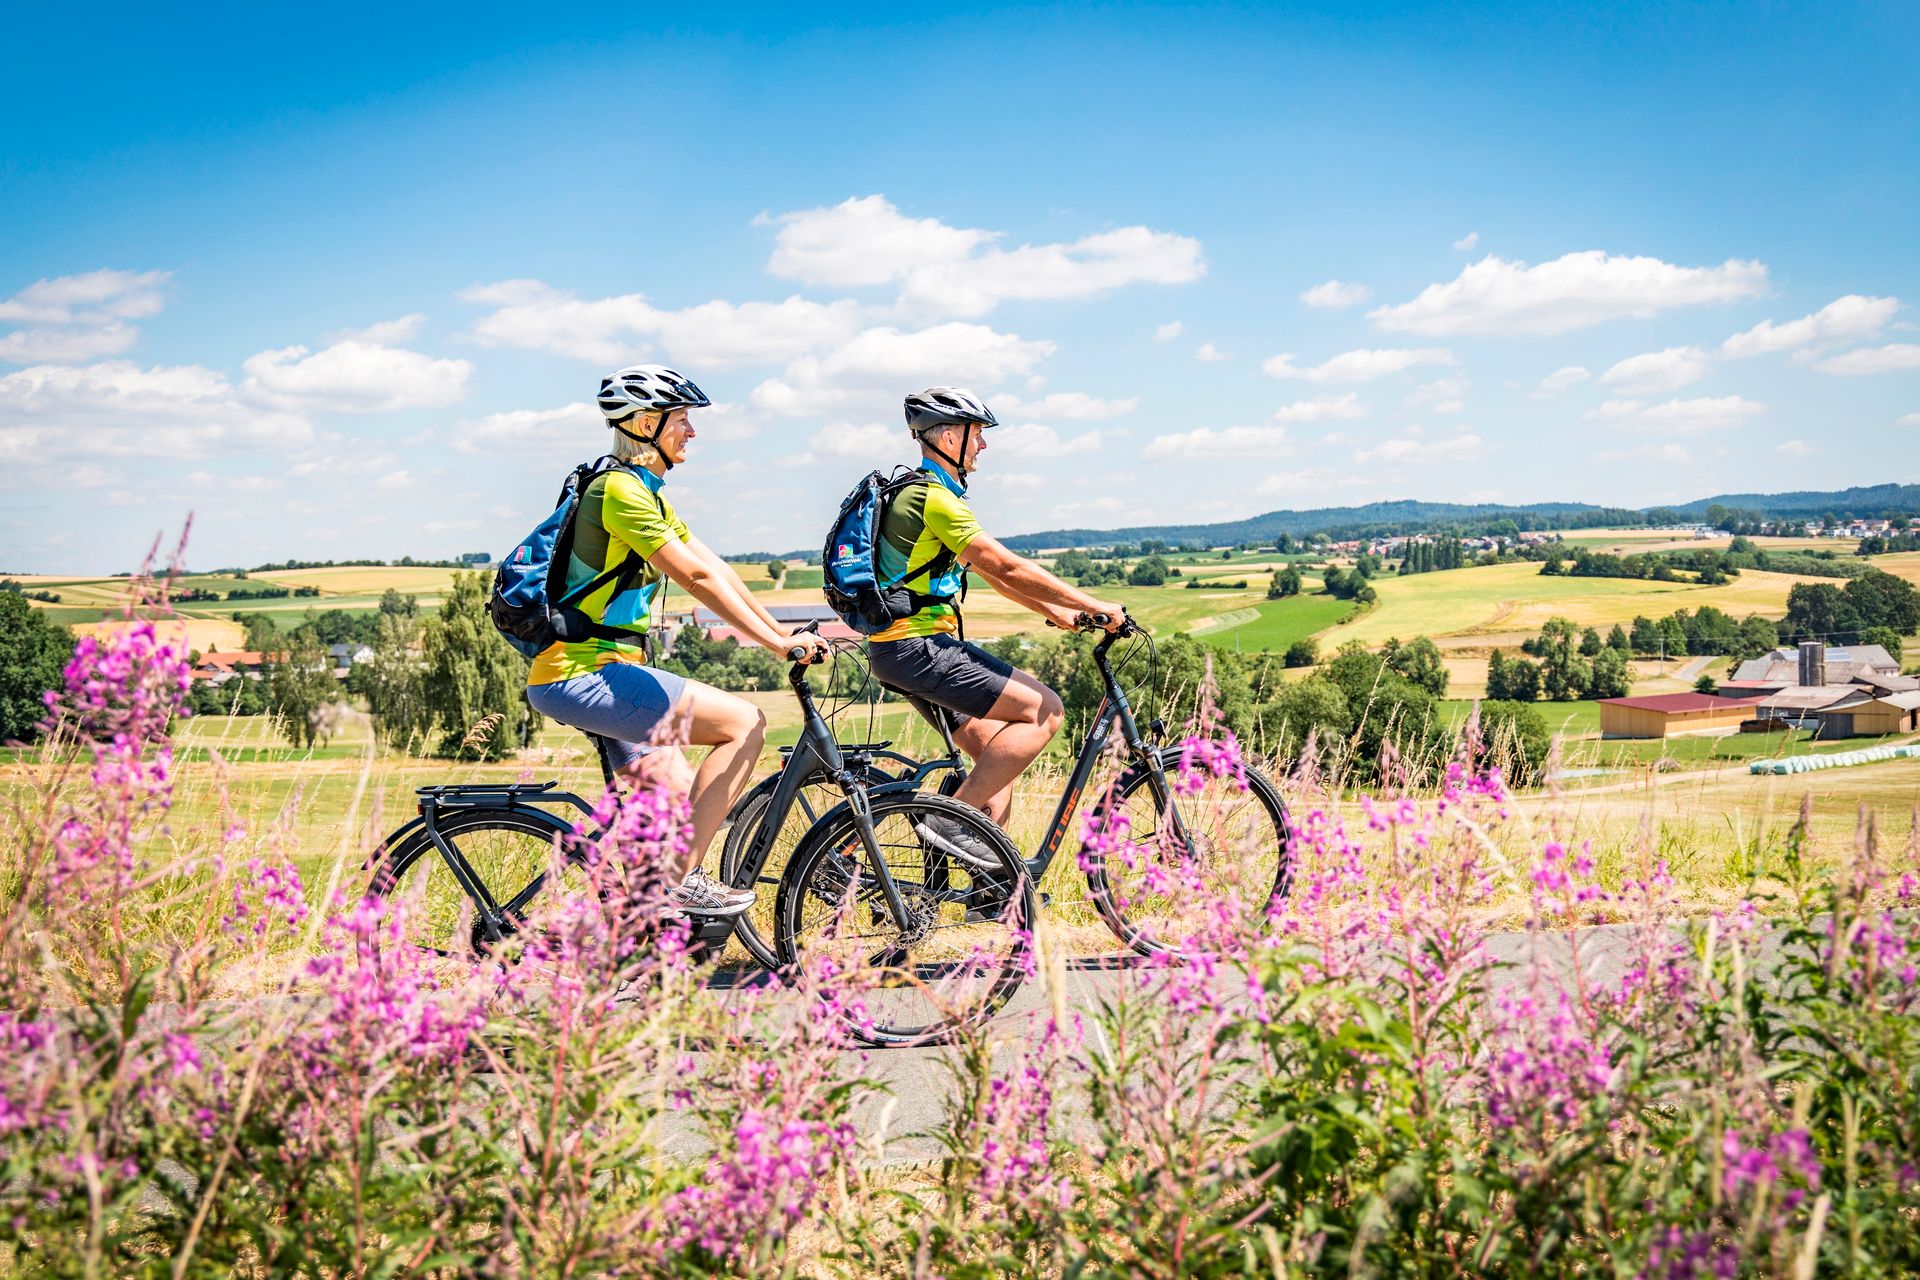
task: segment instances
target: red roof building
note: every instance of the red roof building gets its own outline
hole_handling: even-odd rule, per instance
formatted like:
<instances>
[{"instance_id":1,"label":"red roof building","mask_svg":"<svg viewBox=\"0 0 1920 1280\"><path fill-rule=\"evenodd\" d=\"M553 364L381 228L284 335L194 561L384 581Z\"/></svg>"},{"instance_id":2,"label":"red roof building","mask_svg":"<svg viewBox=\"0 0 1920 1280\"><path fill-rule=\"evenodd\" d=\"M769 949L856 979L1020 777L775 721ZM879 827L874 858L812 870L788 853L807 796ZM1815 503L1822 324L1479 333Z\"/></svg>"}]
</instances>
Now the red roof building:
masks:
<instances>
[{"instance_id":1,"label":"red roof building","mask_svg":"<svg viewBox=\"0 0 1920 1280\"><path fill-rule=\"evenodd\" d=\"M1662 738L1687 734L1732 732L1753 715L1760 696L1727 697L1691 692L1604 699L1599 702L1602 734L1607 738Z\"/></svg>"}]
</instances>

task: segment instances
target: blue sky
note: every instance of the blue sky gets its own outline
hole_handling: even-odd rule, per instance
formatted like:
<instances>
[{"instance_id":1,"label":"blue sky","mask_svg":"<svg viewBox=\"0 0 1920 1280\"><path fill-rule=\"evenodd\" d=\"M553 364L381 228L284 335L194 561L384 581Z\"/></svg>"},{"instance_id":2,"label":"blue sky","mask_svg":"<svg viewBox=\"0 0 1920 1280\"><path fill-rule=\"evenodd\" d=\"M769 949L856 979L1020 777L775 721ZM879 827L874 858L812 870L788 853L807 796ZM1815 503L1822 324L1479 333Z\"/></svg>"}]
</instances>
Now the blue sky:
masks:
<instances>
[{"instance_id":1,"label":"blue sky","mask_svg":"<svg viewBox=\"0 0 1920 1280\"><path fill-rule=\"evenodd\" d=\"M959 382L987 396L1003 421L974 492L989 529L1190 521L1387 498L1649 504L1721 493L1915 480L1920 412L1920 13L1911 5L1646 7L1615 15L1532 6L1106 6L935 11L923 8L675 10L578 6L298 11L206 6L189 18L50 5L14 23L0 68L0 571L114 571L193 511L195 566L504 549L540 515L564 469L606 440L587 403L601 373L639 359L673 362L721 401L671 491L696 531L724 551L810 547L858 474L908 456L898 399L926 383Z\"/></svg>"}]
</instances>

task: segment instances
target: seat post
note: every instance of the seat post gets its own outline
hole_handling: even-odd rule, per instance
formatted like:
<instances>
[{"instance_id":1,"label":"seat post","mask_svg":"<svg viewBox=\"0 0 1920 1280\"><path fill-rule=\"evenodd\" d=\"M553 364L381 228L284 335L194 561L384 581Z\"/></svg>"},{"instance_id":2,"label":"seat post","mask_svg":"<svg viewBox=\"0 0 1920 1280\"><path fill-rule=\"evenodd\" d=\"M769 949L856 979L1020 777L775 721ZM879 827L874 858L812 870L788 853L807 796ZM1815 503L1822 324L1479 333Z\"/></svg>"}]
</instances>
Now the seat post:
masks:
<instances>
[{"instance_id":1,"label":"seat post","mask_svg":"<svg viewBox=\"0 0 1920 1280\"><path fill-rule=\"evenodd\" d=\"M599 735L589 733L585 734L593 744L600 764L605 786L610 789L614 786L614 772L606 739Z\"/></svg>"}]
</instances>

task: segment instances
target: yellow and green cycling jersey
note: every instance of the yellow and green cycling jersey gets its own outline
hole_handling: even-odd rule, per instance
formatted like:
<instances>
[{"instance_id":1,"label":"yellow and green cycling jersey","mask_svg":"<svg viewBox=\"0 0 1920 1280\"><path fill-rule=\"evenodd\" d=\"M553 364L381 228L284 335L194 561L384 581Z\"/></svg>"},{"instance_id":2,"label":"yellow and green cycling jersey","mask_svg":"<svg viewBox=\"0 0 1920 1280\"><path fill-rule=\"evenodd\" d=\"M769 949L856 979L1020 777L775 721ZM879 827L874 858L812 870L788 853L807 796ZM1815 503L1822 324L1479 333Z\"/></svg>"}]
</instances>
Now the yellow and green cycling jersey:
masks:
<instances>
[{"instance_id":1,"label":"yellow and green cycling jersey","mask_svg":"<svg viewBox=\"0 0 1920 1280\"><path fill-rule=\"evenodd\" d=\"M654 594L664 575L648 559L670 541L688 542L691 535L660 491L663 479L644 469L614 468L596 477L583 493L574 522L573 541L565 578L568 595L608 572L633 563L634 574L624 587L617 576L573 604L595 622L633 631L632 640L593 639L551 645L534 659L529 675L529 685L550 684L587 674L609 663L646 663L644 639Z\"/></svg>"},{"instance_id":2,"label":"yellow and green cycling jersey","mask_svg":"<svg viewBox=\"0 0 1920 1280\"><path fill-rule=\"evenodd\" d=\"M957 557L983 531L964 497L964 489L936 463L926 462L920 469L930 476L930 483L909 485L896 495L881 518L878 563L881 581L922 595L956 597L946 603L931 603L870 637L872 643L957 632L959 628L957 601L964 570ZM943 550L952 553L944 570L935 574L933 565L906 581L895 584L894 577L938 557Z\"/></svg>"}]
</instances>

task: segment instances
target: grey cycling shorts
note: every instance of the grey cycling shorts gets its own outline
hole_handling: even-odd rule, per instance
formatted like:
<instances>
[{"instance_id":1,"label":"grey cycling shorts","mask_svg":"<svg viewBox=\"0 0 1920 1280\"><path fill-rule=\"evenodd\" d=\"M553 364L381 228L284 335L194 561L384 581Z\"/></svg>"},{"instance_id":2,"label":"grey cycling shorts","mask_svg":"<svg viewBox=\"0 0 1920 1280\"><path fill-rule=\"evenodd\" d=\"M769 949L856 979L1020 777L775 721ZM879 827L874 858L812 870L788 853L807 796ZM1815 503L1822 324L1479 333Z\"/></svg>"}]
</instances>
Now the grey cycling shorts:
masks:
<instances>
[{"instance_id":1,"label":"grey cycling shorts","mask_svg":"<svg viewBox=\"0 0 1920 1280\"><path fill-rule=\"evenodd\" d=\"M869 644L871 672L883 684L910 696L920 698L966 717L987 718L1015 670L1003 660L948 633Z\"/></svg>"},{"instance_id":2,"label":"grey cycling shorts","mask_svg":"<svg viewBox=\"0 0 1920 1280\"><path fill-rule=\"evenodd\" d=\"M671 713L685 693L687 679L675 673L632 663L609 663L595 671L554 683L530 685L526 696L537 713L605 740L611 766L615 770L626 768L651 749L647 743L656 727Z\"/></svg>"}]
</instances>

